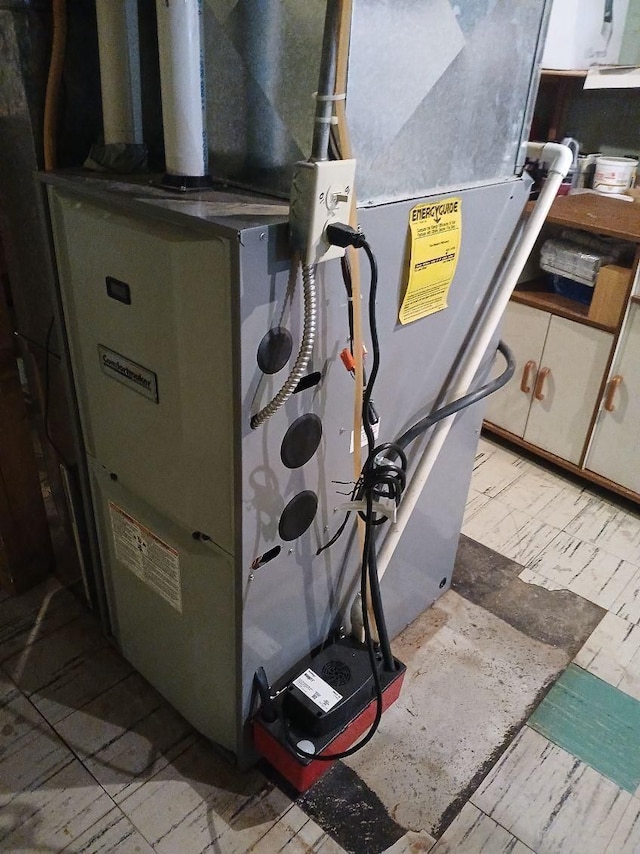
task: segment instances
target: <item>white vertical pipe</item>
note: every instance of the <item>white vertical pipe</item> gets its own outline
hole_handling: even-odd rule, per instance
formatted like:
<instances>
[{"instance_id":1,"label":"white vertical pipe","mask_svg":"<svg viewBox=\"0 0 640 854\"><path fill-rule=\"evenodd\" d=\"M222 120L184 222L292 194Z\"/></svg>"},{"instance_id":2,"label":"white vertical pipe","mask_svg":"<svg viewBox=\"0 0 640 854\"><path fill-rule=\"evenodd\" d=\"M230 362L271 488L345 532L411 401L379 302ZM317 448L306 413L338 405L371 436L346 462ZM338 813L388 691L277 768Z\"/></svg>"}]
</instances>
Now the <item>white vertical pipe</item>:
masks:
<instances>
[{"instance_id":1,"label":"white vertical pipe","mask_svg":"<svg viewBox=\"0 0 640 854\"><path fill-rule=\"evenodd\" d=\"M508 268L504 273L500 288L486 317L483 329L464 360L463 366L454 387L449 392L443 404L451 402L466 394L493 339L514 288L533 247L562 181L571 165L572 153L569 147L555 143L529 143L527 154L533 159L541 159L550 163L548 175L543 189L533 210L529 216L518 245L510 260ZM387 534L378 557L378 573L381 578L388 566L398 543L424 488L455 418L451 416L437 424L403 496L396 521Z\"/></svg>"},{"instance_id":2,"label":"white vertical pipe","mask_svg":"<svg viewBox=\"0 0 640 854\"><path fill-rule=\"evenodd\" d=\"M166 169L169 176L205 177L208 171L208 156L205 132L203 63L201 35L201 0L156 0Z\"/></svg>"},{"instance_id":3,"label":"white vertical pipe","mask_svg":"<svg viewBox=\"0 0 640 854\"><path fill-rule=\"evenodd\" d=\"M138 17L137 0L96 0L96 9L98 36L104 139L105 145L118 144L130 144L139 145L143 144L142 125Z\"/></svg>"}]
</instances>

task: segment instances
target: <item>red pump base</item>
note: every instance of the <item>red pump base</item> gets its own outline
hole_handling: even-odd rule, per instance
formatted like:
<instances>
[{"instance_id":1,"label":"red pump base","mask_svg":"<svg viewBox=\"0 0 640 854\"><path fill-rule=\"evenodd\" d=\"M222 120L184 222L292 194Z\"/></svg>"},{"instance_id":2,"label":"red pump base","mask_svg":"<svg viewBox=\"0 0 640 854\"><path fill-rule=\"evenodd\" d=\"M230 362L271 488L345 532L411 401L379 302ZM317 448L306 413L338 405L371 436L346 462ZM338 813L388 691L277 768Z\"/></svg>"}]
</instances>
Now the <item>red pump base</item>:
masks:
<instances>
[{"instance_id":1,"label":"red pump base","mask_svg":"<svg viewBox=\"0 0 640 854\"><path fill-rule=\"evenodd\" d=\"M278 720L270 724L258 716L252 722L254 742L256 748L279 773L300 792L304 792L333 766L334 762L309 759L297 756L287 744L284 735L282 723ZM318 751L319 755L341 752L356 742L369 728L373 722L376 714L376 700L374 699L350 722L343 728L332 735L329 741L324 740L322 748ZM401 664L399 669L383 689L383 711L396 701L400 693L405 673L405 667Z\"/></svg>"}]
</instances>

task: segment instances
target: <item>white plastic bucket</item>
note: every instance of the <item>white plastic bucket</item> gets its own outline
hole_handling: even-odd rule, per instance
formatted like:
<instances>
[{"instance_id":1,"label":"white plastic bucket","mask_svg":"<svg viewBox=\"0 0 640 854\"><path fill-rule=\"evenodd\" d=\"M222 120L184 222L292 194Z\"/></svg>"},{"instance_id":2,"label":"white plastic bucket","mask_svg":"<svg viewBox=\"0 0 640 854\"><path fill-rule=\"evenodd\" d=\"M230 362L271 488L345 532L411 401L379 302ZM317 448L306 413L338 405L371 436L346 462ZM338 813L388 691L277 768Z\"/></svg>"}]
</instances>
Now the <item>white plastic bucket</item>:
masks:
<instances>
[{"instance_id":1,"label":"white plastic bucket","mask_svg":"<svg viewBox=\"0 0 640 854\"><path fill-rule=\"evenodd\" d=\"M602 156L597 158L593 185L593 189L602 193L622 193L634 184L638 160L627 157Z\"/></svg>"}]
</instances>

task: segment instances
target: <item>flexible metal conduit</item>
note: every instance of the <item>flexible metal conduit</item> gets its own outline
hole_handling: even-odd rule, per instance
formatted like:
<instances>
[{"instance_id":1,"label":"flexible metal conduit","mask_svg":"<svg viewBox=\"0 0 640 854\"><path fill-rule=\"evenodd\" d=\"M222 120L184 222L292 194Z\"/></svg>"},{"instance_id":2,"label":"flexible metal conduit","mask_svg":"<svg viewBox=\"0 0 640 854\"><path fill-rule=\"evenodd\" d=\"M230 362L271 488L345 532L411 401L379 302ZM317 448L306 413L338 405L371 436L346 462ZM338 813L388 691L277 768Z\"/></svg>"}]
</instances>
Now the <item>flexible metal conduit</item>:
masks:
<instances>
[{"instance_id":1,"label":"flexible metal conduit","mask_svg":"<svg viewBox=\"0 0 640 854\"><path fill-rule=\"evenodd\" d=\"M317 322L317 296L314 265L303 265L302 270L304 309L304 324L301 345L294 365L287 379L280 390L268 404L251 418L250 425L254 429L260 426L281 408L294 391L297 385L304 375L311 357L315 341Z\"/></svg>"},{"instance_id":2,"label":"flexible metal conduit","mask_svg":"<svg viewBox=\"0 0 640 854\"><path fill-rule=\"evenodd\" d=\"M324 27L322 51L311 160L323 161L328 159L330 129L333 113L333 97L336 78L336 60L338 29L342 12L342 0L328 0ZM302 265L304 313L304 325L301 345L292 370L281 389L270 402L251 418L250 425L252 429L258 428L282 407L304 375L311 357L315 341L317 321L317 297L315 275L316 270L315 265Z\"/></svg>"},{"instance_id":3,"label":"flexible metal conduit","mask_svg":"<svg viewBox=\"0 0 640 854\"><path fill-rule=\"evenodd\" d=\"M325 17L318 89L314 122L314 130L312 146L311 161L324 161L328 159L328 154L331 124L333 120L333 103L332 98L334 94L336 77L336 64L338 33L341 15L341 0L328 0Z\"/></svg>"},{"instance_id":4,"label":"flexible metal conduit","mask_svg":"<svg viewBox=\"0 0 640 854\"><path fill-rule=\"evenodd\" d=\"M528 157L550 163L548 176L542 191L522 233L520 243L511 257L508 266L503 272L500 287L487 314L484 328L467 354L458 378L447 395L445 405L467 393L489 346L496 332L517 281L529 256L563 179L571 166L572 154L568 147L555 143L528 143L527 150ZM455 419L453 414L435 427L430 441L423 453L404 495L398 511L396 523L389 530L378 556L378 573L381 578L387 568L426 483Z\"/></svg>"}]
</instances>

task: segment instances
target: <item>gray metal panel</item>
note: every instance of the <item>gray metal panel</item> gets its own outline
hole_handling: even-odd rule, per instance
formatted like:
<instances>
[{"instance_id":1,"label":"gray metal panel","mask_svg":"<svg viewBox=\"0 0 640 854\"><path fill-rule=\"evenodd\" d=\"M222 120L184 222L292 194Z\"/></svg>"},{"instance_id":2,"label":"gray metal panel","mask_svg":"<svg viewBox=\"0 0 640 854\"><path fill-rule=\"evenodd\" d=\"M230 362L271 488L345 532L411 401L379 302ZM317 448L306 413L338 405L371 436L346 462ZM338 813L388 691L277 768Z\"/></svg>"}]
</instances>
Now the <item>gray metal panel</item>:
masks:
<instances>
[{"instance_id":1,"label":"gray metal panel","mask_svg":"<svg viewBox=\"0 0 640 854\"><path fill-rule=\"evenodd\" d=\"M204 0L205 68L207 87L207 129L212 175L228 178L238 183L283 195L289 194L292 164L310 155L314 104L312 93L317 89L325 0L279 0L275 3L256 0Z\"/></svg>"},{"instance_id":2,"label":"gray metal panel","mask_svg":"<svg viewBox=\"0 0 640 854\"><path fill-rule=\"evenodd\" d=\"M457 4L444 0L407 0L401 3L386 0L356 0L351 43L347 111L358 164L358 195L361 204L373 204L396 199L415 197L442 188L463 186L513 176L519 157L531 87L537 83L536 58L545 0L471 0Z\"/></svg>"},{"instance_id":3,"label":"gray metal panel","mask_svg":"<svg viewBox=\"0 0 640 854\"><path fill-rule=\"evenodd\" d=\"M272 325L286 325L297 343L301 334L300 289L291 294L287 224L260 227L260 218L229 241L236 217L206 219L206 209L192 208L192 230L181 229L189 215L159 205L154 193L125 197L117 214L101 191L91 204L86 186L78 195L54 188L53 214L59 250L59 265L79 397L92 459L93 487L115 630L126 655L201 730L242 755L246 747L229 732L240 729L249 711L253 674L261 664L274 680L313 648L344 615L357 585L357 543L349 533L333 548L317 557L316 549L330 537L342 518L343 484L353 478L350 450L353 382L338 357L348 340L347 301L337 262L319 268L319 334L310 370L321 371L321 383L296 395L258 431L250 430L249 417L280 386L288 367L269 377L260 372L255 356L262 337ZM378 312L383 364L374 399L382 417L380 440L391 439L432 407L484 299L527 196L527 182L514 180L462 191L462 247L447 309L403 327L397 321L404 276L410 202L361 210L362 225L381 263ZM382 584L390 631L394 635L448 588L481 415L478 407L458 419ZM115 559L105 507L110 498L180 553L187 583L182 617ZM147 420L157 405L106 376L92 360L99 342L153 369L157 365L160 396L169 388L169 405L161 419ZM131 325L125 318L130 306L97 304L90 288L109 271L126 281L133 271L160 301L147 318L136 314ZM281 458L281 441L294 419L311 411L323 421L323 437L318 451L302 468L286 469ZM319 511L308 532L290 542L282 541L277 528L285 503L306 488L318 493ZM212 313L202 274L206 269L223 271L230 297ZM187 245L211 244L209 268L204 254L195 265L173 251L182 238ZM196 429L188 448L199 455L201 473L182 465L181 429ZM209 708L216 679L226 680L234 689ZM254 558L279 545L280 555L259 569L251 569ZM227 357L212 360L209 343L217 336L226 340ZM196 390L218 390L215 411L204 406ZM228 459L230 492L211 473L211 466L224 468ZM190 533L197 528L217 538L210 546L194 542ZM178 382L188 390L178 398L174 364L183 366ZM148 453L154 472L142 468L137 455ZM200 519L213 508L212 528L200 527ZM227 246L227 261L223 265L214 246ZM184 294L194 295L198 313L191 312ZM236 528L218 521L233 512ZM183 501L186 492L208 506ZM117 471L118 483L109 480L109 471ZM173 424L176 443L167 441ZM229 434L219 427L227 419ZM111 272L113 258L121 268Z\"/></svg>"},{"instance_id":4,"label":"gray metal panel","mask_svg":"<svg viewBox=\"0 0 640 854\"><path fill-rule=\"evenodd\" d=\"M288 259L278 248L278 235L271 230L268 242L260 241L255 231L243 234L241 279L243 420L242 425L243 500L244 708L246 713L253 671L262 663L272 678L280 676L308 649L322 641L357 585L357 544L347 551L348 533L331 550L316 556L316 549L330 538L343 517L336 511L350 488L340 483L354 479L349 449L352 418L353 382L338 357L348 341L346 296L337 263L328 263L319 269L319 336L310 370L323 372L322 384L296 395L258 431L249 430L249 417L279 386L288 368L271 378L262 377L254 359L257 346L269 327L283 323L299 341L301 312L297 295L292 304L287 302ZM362 226L378 257L380 272L378 318L383 363L374 397L381 419L380 441L389 441L431 408L487 292L527 197L527 183L515 180L461 192L463 216L461 253L446 310L405 326L398 324L399 297L402 290L410 203L399 203L361 211ZM389 628L394 636L448 588L482 413L480 407L464 415L451 433L426 490L405 533L382 585ZM281 462L280 446L287 427L304 412L317 413L325 428L319 452L301 469L289 470ZM305 488L319 494L318 515L308 532L291 544L280 541L277 522L287 501ZM281 555L256 571L250 569L254 558L281 544Z\"/></svg>"},{"instance_id":5,"label":"gray metal panel","mask_svg":"<svg viewBox=\"0 0 640 854\"><path fill-rule=\"evenodd\" d=\"M229 241L210 234L208 239L178 227L117 213L111 208L51 190L51 205L59 275L87 452L118 476L126 487L175 521L207 534L231 555L234 549L233 439L230 318L231 286ZM158 403L144 396L103 371L100 346L157 376ZM126 305L108 296L105 277L109 276L130 285L131 305Z\"/></svg>"},{"instance_id":6,"label":"gray metal panel","mask_svg":"<svg viewBox=\"0 0 640 854\"><path fill-rule=\"evenodd\" d=\"M214 544L194 541L189 531L170 522L166 516L119 484L112 481L99 463L91 460L93 492L103 565L108 568L106 580L114 635L128 660L204 735L232 751L237 751L236 665L235 598L235 579L233 559ZM171 545L178 552L181 580L182 614L116 558L109 511L109 501L123 509L138 522Z\"/></svg>"},{"instance_id":7,"label":"gray metal panel","mask_svg":"<svg viewBox=\"0 0 640 854\"><path fill-rule=\"evenodd\" d=\"M467 0L458 4L450 0L355 0L350 55L347 105L354 151L358 162L358 192L362 205L420 196L445 187L466 186L512 176L521 165L520 146L528 134L531 98L538 82L537 57L546 0ZM206 0L204 10L209 142L212 174L246 185L288 196L293 162L310 154L314 104L311 96L317 84L325 5L324 1L263 3L249 0Z\"/></svg>"}]
</instances>

